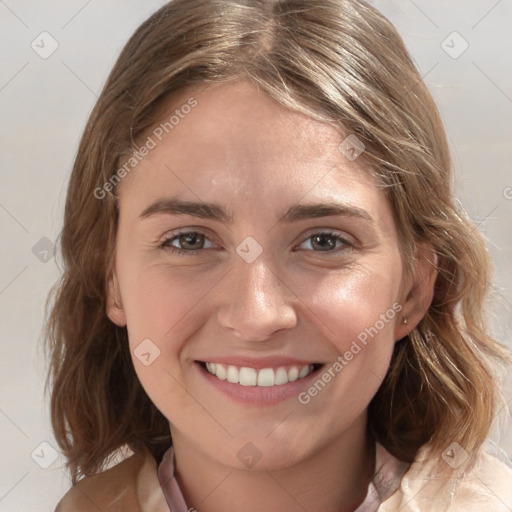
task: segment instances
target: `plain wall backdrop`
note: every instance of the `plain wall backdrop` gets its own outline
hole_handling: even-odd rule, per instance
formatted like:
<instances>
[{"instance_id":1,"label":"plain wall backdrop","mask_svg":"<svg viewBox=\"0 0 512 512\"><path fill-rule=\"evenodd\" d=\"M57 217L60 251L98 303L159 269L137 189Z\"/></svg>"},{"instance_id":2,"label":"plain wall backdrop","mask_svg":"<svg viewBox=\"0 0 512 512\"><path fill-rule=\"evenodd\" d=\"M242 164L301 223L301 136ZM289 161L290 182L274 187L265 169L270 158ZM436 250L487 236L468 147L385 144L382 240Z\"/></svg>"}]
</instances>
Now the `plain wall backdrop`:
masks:
<instances>
[{"instance_id":1,"label":"plain wall backdrop","mask_svg":"<svg viewBox=\"0 0 512 512\"><path fill-rule=\"evenodd\" d=\"M46 366L41 340L45 299L59 272L52 250L61 226L67 182L81 133L97 96L121 48L138 25L165 2L158 0L67 0L0 0L0 43L2 59L0 70L0 235L0 301L1 351L0 362L0 512L51 511L70 485L49 426L48 404L43 391ZM456 178L455 193L485 237L495 262L496 273L491 304L494 310L491 330L498 339L512 347L512 171L512 61L511 0L427 0L373 0L374 4L397 26L438 105L445 123L454 160ZM493 437L508 454L512 454L510 423ZM505 388L508 402L512 399L509 385Z\"/></svg>"}]
</instances>

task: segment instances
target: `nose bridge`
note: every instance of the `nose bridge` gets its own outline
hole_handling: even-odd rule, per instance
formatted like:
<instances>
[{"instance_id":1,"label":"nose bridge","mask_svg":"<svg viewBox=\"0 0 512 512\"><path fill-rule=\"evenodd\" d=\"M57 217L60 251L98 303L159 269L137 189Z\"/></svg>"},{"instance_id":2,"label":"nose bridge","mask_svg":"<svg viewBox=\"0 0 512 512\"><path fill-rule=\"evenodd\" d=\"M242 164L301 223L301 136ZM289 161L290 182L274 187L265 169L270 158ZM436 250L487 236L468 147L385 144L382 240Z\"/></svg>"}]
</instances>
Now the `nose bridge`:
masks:
<instances>
[{"instance_id":1,"label":"nose bridge","mask_svg":"<svg viewBox=\"0 0 512 512\"><path fill-rule=\"evenodd\" d=\"M266 257L262 254L255 261L248 263L241 258L234 265L222 293L223 295L218 312L218 322L225 328L233 330L235 335L250 340L264 340L277 331L294 326L296 321L294 308L291 299L293 295L279 276L279 270L272 263L272 258Z\"/></svg>"},{"instance_id":2,"label":"nose bridge","mask_svg":"<svg viewBox=\"0 0 512 512\"><path fill-rule=\"evenodd\" d=\"M271 262L260 257L259 259L251 263L244 263L240 265L241 269L238 269L238 277L236 281L239 295L241 299L253 308L255 304L261 307L276 305L283 301L282 279L278 279L278 271L275 267L271 269Z\"/></svg>"}]
</instances>

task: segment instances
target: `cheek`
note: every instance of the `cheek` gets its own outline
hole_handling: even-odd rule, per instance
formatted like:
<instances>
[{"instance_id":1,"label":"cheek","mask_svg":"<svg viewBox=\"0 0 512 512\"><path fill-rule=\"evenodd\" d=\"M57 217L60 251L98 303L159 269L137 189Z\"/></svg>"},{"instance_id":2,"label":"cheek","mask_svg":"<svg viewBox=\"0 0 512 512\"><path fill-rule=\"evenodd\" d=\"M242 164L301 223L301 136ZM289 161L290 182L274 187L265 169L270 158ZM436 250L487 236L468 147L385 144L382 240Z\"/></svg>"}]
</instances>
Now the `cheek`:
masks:
<instances>
[{"instance_id":1,"label":"cheek","mask_svg":"<svg viewBox=\"0 0 512 512\"><path fill-rule=\"evenodd\" d=\"M378 389L387 372L395 341L394 337L395 325L399 320L402 307L399 301L399 284L400 274L390 264L354 269L343 275L331 275L314 283L304 278L303 296L307 298L312 320L330 344L334 355L319 378L332 390L328 393L319 392L325 384L317 383L304 394L302 403L307 404L318 412L331 403L336 403L341 406L333 414L333 422L345 422L349 412L353 415L360 413L367 405Z\"/></svg>"},{"instance_id":2,"label":"cheek","mask_svg":"<svg viewBox=\"0 0 512 512\"><path fill-rule=\"evenodd\" d=\"M123 297L123 306L125 310L130 341L132 351L141 340L148 338L155 342L164 356L168 354L170 364L180 350L182 341L192 338L194 333L201 325L197 317L204 312L203 304L209 292L223 277L220 272L202 273L200 278L194 274L194 270L189 268L170 271L166 266L156 265L145 268L143 272L127 264L119 281L124 278Z\"/></svg>"},{"instance_id":3,"label":"cheek","mask_svg":"<svg viewBox=\"0 0 512 512\"><path fill-rule=\"evenodd\" d=\"M331 346L333 356L320 377L332 391L320 394L323 384L315 385L315 389L310 389L304 397L304 404L315 397L313 409L319 411L324 407L329 407L329 403L337 403L341 406L333 415L333 421L345 422L348 414L360 414L375 394L386 375L394 346L395 325L398 320L402 306L398 303L400 275L396 268L400 269L400 265L394 266L381 261L374 265L358 266L337 275L332 274L319 281L303 279L304 287L302 292L307 298L312 320Z\"/></svg>"},{"instance_id":4,"label":"cheek","mask_svg":"<svg viewBox=\"0 0 512 512\"><path fill-rule=\"evenodd\" d=\"M298 395L300 418L314 418L314 433L326 439L348 429L353 422L364 413L386 375L394 346L394 326L399 317L401 306L398 301L400 288L401 266L396 260L376 258L371 262L351 266L336 274L331 273L321 276L303 275L294 282L301 284L298 293L306 306L303 310L308 322L314 325L312 332L318 334L318 344L331 347L329 361L308 388ZM283 437L283 446L289 441Z\"/></svg>"},{"instance_id":5,"label":"cheek","mask_svg":"<svg viewBox=\"0 0 512 512\"><path fill-rule=\"evenodd\" d=\"M214 276L207 278L194 278L193 274L185 270L169 272L169 268L160 265L148 266L142 271L133 264L128 263L118 271L119 279L123 284L123 306L126 313L130 350L134 366L140 382L153 402L165 416L170 417L169 407L172 403L172 411L180 410L185 417L189 411L195 415L194 402L184 388L180 356L184 347L189 345L194 337L194 332L202 326L198 320L203 300L216 281Z\"/></svg>"},{"instance_id":6,"label":"cheek","mask_svg":"<svg viewBox=\"0 0 512 512\"><path fill-rule=\"evenodd\" d=\"M401 306L398 302L400 275L388 265L376 265L354 268L342 273L329 275L322 279L302 278L301 295L306 298L314 320L317 325L340 354L350 348L352 341L357 340L364 344L365 338L378 338L393 337L395 321Z\"/></svg>"}]
</instances>

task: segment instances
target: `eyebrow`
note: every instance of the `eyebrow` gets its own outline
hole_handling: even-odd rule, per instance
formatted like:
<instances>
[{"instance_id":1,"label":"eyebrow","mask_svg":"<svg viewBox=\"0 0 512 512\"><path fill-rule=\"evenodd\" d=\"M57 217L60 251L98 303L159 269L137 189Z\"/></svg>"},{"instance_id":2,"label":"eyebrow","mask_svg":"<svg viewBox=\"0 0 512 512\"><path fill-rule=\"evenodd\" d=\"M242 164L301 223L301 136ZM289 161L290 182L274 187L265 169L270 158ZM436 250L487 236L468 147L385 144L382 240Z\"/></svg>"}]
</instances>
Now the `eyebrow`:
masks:
<instances>
[{"instance_id":1,"label":"eyebrow","mask_svg":"<svg viewBox=\"0 0 512 512\"><path fill-rule=\"evenodd\" d=\"M174 197L166 199L161 199L152 204L141 213L139 219L145 219L158 214L179 215L187 215L232 224L234 219L233 215L221 206L214 203L186 201ZM298 204L290 207L278 220L279 223L286 223L315 218L329 216L339 216L354 217L373 222L372 218L364 209L350 205L331 202L324 203Z\"/></svg>"}]
</instances>

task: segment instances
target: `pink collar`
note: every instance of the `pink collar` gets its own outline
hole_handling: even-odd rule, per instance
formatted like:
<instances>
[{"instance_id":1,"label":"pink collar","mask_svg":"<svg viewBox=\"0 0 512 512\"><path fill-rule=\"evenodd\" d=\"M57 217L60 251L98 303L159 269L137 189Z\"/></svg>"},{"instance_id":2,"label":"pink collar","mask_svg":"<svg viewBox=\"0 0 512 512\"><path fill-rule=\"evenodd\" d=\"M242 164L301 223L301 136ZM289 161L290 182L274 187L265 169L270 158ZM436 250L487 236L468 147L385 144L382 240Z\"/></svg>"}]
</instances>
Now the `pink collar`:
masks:
<instances>
[{"instance_id":1,"label":"pink collar","mask_svg":"<svg viewBox=\"0 0 512 512\"><path fill-rule=\"evenodd\" d=\"M363 503L359 506L355 512L376 512L381 504L398 489L403 476L410 465L395 458L378 443L376 443L376 462L374 479L369 485L367 495ZM176 479L174 470L175 464L173 447L171 446L165 453L158 468L158 478L163 492L171 512L187 512L190 510L187 506L180 488Z\"/></svg>"}]
</instances>

